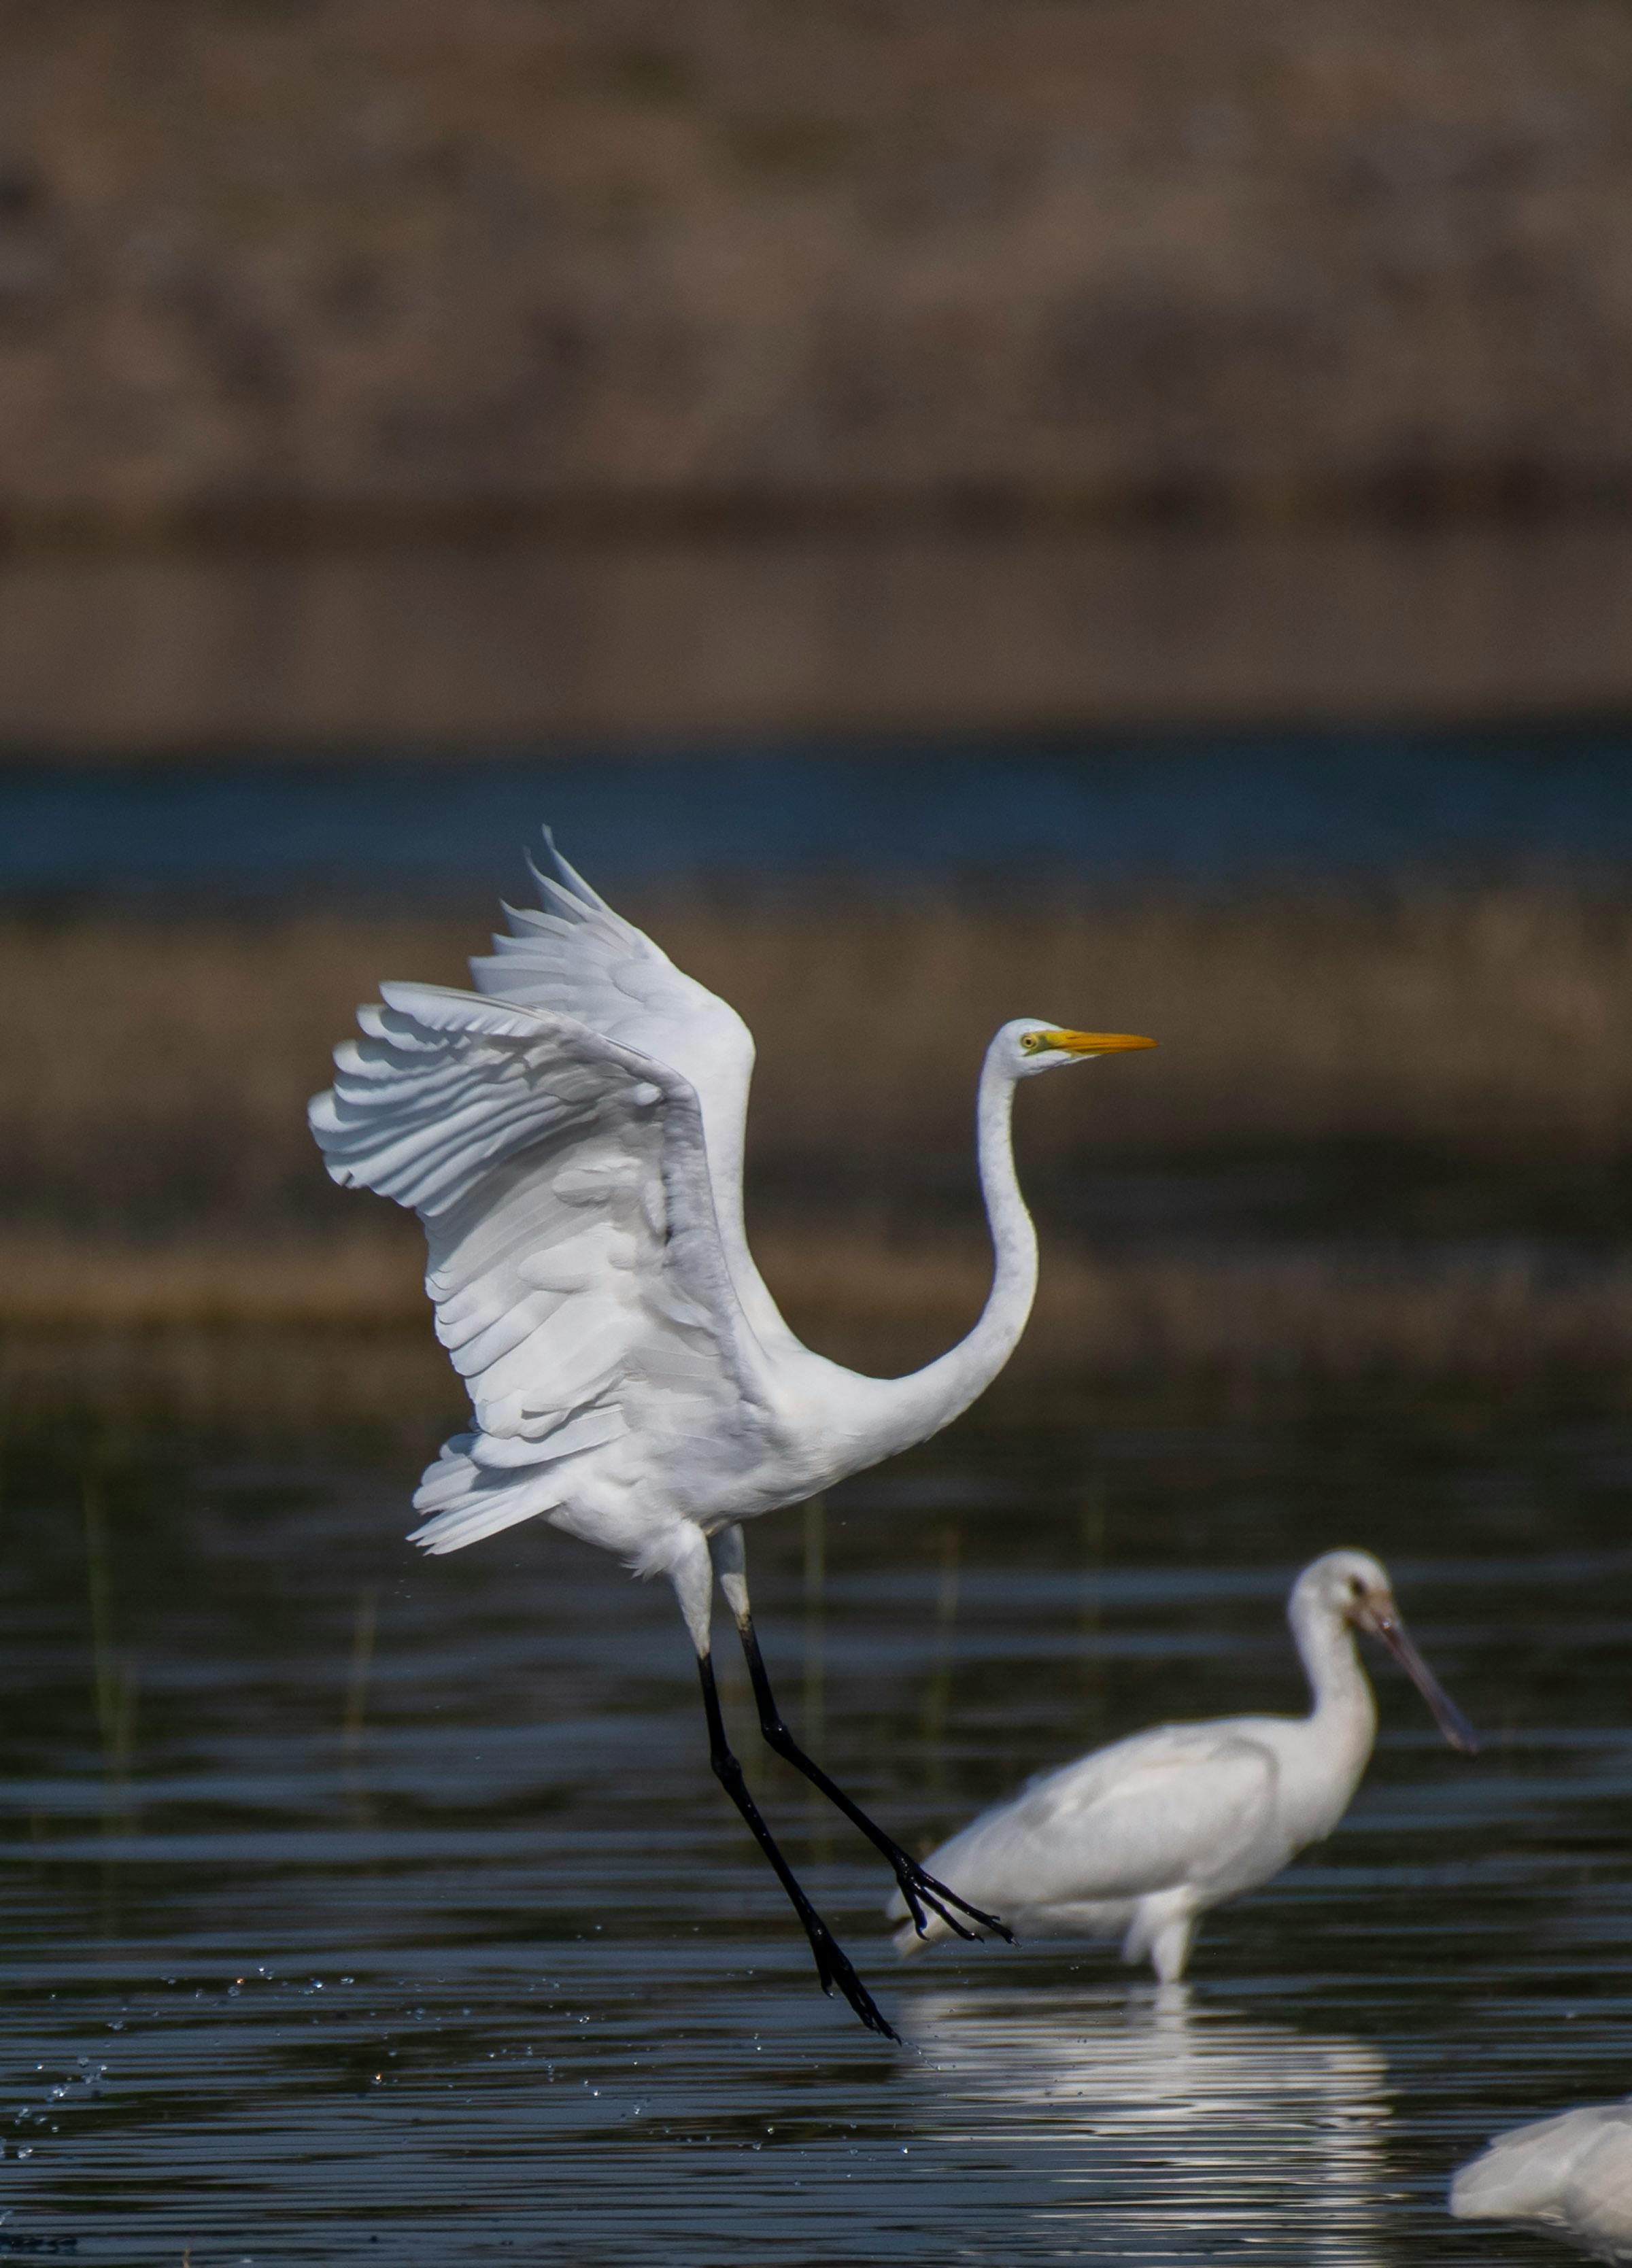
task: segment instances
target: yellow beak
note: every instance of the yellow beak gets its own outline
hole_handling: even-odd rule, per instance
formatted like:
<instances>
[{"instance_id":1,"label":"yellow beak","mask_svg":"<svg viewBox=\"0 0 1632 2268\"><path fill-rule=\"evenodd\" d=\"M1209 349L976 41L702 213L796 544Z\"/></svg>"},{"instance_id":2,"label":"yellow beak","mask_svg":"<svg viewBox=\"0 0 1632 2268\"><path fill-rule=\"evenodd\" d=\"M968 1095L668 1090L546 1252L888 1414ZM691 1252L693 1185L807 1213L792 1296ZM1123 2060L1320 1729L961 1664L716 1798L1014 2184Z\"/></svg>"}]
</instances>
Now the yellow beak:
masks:
<instances>
[{"instance_id":1,"label":"yellow beak","mask_svg":"<svg viewBox=\"0 0 1632 2268\"><path fill-rule=\"evenodd\" d=\"M1085 1057L1110 1052L1127 1051L1154 1047L1157 1043L1148 1037L1121 1034L1088 1033L1062 1030L1045 1030L1041 1036L1051 1049Z\"/></svg>"}]
</instances>

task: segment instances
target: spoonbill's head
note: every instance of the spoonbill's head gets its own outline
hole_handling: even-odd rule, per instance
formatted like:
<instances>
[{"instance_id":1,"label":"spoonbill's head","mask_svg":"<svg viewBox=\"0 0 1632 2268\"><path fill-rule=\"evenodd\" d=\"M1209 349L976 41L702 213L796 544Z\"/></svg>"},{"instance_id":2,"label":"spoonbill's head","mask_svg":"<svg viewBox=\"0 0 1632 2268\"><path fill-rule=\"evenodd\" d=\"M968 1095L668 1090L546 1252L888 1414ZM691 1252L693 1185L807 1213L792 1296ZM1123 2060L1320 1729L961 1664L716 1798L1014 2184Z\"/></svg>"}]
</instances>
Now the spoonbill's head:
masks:
<instances>
[{"instance_id":1,"label":"spoonbill's head","mask_svg":"<svg viewBox=\"0 0 1632 2268\"><path fill-rule=\"evenodd\" d=\"M1103 1055L1149 1049L1157 1044L1151 1038L1125 1034L1078 1031L1060 1027L1045 1018L1013 1020L998 1031L992 1049L1013 1077L1018 1079Z\"/></svg>"},{"instance_id":2,"label":"spoonbill's head","mask_svg":"<svg viewBox=\"0 0 1632 2268\"><path fill-rule=\"evenodd\" d=\"M1479 1741L1469 1721L1440 1685L1406 1629L1385 1570L1373 1556L1353 1549L1328 1552L1303 1571L1293 1590L1294 1616L1301 1606L1330 1621L1376 1638L1388 1648L1418 1688L1448 1743L1464 1754L1478 1753Z\"/></svg>"}]
</instances>

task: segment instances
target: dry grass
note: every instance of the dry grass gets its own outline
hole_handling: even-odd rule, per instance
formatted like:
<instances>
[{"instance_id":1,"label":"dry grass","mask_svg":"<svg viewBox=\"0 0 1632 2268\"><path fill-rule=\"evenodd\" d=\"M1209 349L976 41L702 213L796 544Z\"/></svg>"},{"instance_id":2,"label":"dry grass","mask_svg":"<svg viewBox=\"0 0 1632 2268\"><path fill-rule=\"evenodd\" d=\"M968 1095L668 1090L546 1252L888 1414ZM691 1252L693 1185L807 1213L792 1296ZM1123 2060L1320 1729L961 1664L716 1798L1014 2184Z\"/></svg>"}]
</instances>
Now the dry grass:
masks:
<instances>
[{"instance_id":1,"label":"dry grass","mask_svg":"<svg viewBox=\"0 0 1632 2268\"><path fill-rule=\"evenodd\" d=\"M179 1240L145 1247L40 1233L0 1238L0 1328L15 1333L139 1332L178 1326L228 1332L256 1328L377 1331L422 1322L425 1316L423 1244L412 1223L398 1233L360 1233L343 1238L307 1238L273 1244Z\"/></svg>"},{"instance_id":2,"label":"dry grass","mask_svg":"<svg viewBox=\"0 0 1632 2268\"><path fill-rule=\"evenodd\" d=\"M1498 1266L1337 1263L1312 1255L1098 1264L1069 1251L1051 1256L1030 1331L988 1414L998 1416L1045 1393L1050 1410L1073 1409L1097 1385L1169 1394L1281 1388L1298 1392L1409 1378L1414 1388L1551 1381L1619 1393L1632 1374L1632 1264L1624 1261L1573 1282L1557 1282L1523 1260ZM462 1393L429 1330L412 1250L314 1243L278 1256L199 1249L144 1256L114 1251L37 1250L33 1273L14 1248L0 1248L6 1289L0 1321L0 1400L18 1410L167 1411L190 1420L255 1418L284 1428L374 1423L429 1445L462 1417ZM865 1369L889 1375L926 1359L966 1328L985 1292L986 1258L971 1243L902 1250L857 1235L771 1239L763 1256L791 1322L813 1344ZM71 1262L71 1297L51 1260Z\"/></svg>"},{"instance_id":3,"label":"dry grass","mask_svg":"<svg viewBox=\"0 0 1632 2268\"><path fill-rule=\"evenodd\" d=\"M1015 1012L1154 1033L1160 1050L1040 1085L1022 1097L1023 1150L1070 1166L1113 1154L1168 1160L1240 1145L1399 1141L1479 1160L1525 1147L1600 1163L1632 1151L1632 1051L1624 1040L1632 986L1632 909L1621 899L1539 883L1462 893L1420 888L1376 899L1315 895L1213 907L1163 897L1097 910L946 904L654 910L654 924L678 961L737 1002L761 1044L750 1128L756 1163L849 1189L857 1177L967 1171L972 1078L989 1031ZM384 975L456 982L483 933L474 924L308 917L264 924L149 926L117 919L0 926L0 1223L140 1236L203 1229L266 1239L299 1224L357 1227L351 1200L330 1203L303 1127L304 1098L327 1078L329 1049Z\"/></svg>"},{"instance_id":4,"label":"dry grass","mask_svg":"<svg viewBox=\"0 0 1632 2268\"><path fill-rule=\"evenodd\" d=\"M845 911L825 921L696 920L683 940L690 965L737 998L763 1042L757 1136L767 1152L962 1148L978 1053L999 1020L1036 1010L1082 1027L1144 1030L1159 1038L1159 1054L1098 1066L1092 1082L1045 1081L1021 1106L1028 1147L1062 1159L1125 1150L1165 1157L1215 1146L1383 1138L1479 1152L1540 1142L1599 1156L1624 1147L1632 1130L1632 1052L1623 1042L1632 986L1632 912L1563 887L1509 887L1471 895L1421 889L1377 901L1321 895L1210 907L1161 897L1101 912L952 908Z\"/></svg>"},{"instance_id":5,"label":"dry grass","mask_svg":"<svg viewBox=\"0 0 1632 2268\"><path fill-rule=\"evenodd\" d=\"M261 1440L271 1450L343 1440L354 1450L361 1434L394 1440L408 1456L427 1456L465 1413L458 1385L429 1331L375 1333L260 1328L239 1332L180 1325L162 1330L0 1333L0 1443L48 1434L88 1462L115 1459L125 1437L151 1439L172 1424L197 1440L216 1428L240 1451Z\"/></svg>"},{"instance_id":6,"label":"dry grass","mask_svg":"<svg viewBox=\"0 0 1632 2268\"><path fill-rule=\"evenodd\" d=\"M0 925L0 990L7 1003L0 1062L0 1211L10 1222L126 1237L207 1230L264 1241L292 1222L311 1222L325 1186L304 1125L305 1098L325 1081L329 1048L351 1027L352 1010L392 968L457 983L463 973L454 932L442 924L296 919L263 925L203 923L167 926L98 918L78 922Z\"/></svg>"},{"instance_id":7,"label":"dry grass","mask_svg":"<svg viewBox=\"0 0 1632 2268\"><path fill-rule=\"evenodd\" d=\"M961 1329L979 1303L986 1265L968 1156L971 1079L990 1028L1015 1011L1154 1032L1160 1050L1041 1083L1022 1097L1023 1152L1052 1214L1099 1170L1370 1144L1431 1150L1453 1177L1533 1159L1554 1182L1610 1178L1632 1152L1632 1055L1622 1033L1632 988L1632 911L1609 897L1544 883L1207 906L1162 897L1095 910L930 903L673 909L653 920L676 958L739 1003L762 1042L752 1120L758 1244L794 1321L831 1351L884 1370L916 1360ZM388 974L456 982L481 932L447 922L310 917L163 927L113 918L0 927L0 1320L14 1376L78 1333L285 1329L341 1344L425 1337L412 1221L328 1186L304 1130L302 1107L358 1002ZM1623 1366L1632 1348L1632 1273L1611 1250L1583 1255L1568 1282L1532 1261L1370 1256L1340 1219L1320 1249L1245 1243L1232 1256L1141 1239L1135 1250L1095 1250L1045 1219L1049 1259L1028 1360L1085 1372L1517 1373L1539 1366Z\"/></svg>"},{"instance_id":8,"label":"dry grass","mask_svg":"<svg viewBox=\"0 0 1632 2268\"><path fill-rule=\"evenodd\" d=\"M1522 1258L1495 1264L1434 1263L1407 1257L1362 1263L1314 1253L1103 1263L1068 1250L1049 1256L1019 1365L1020 1374L1146 1378L1180 1373L1226 1378L1263 1374L1340 1380L1405 1372L1422 1378L1518 1375L1532 1370L1598 1372L1632 1362L1632 1261L1563 1283ZM927 1250L892 1249L853 1238L769 1242L764 1256L791 1319L815 1342L882 1372L926 1359L970 1325L986 1292L987 1256L966 1245Z\"/></svg>"}]
</instances>

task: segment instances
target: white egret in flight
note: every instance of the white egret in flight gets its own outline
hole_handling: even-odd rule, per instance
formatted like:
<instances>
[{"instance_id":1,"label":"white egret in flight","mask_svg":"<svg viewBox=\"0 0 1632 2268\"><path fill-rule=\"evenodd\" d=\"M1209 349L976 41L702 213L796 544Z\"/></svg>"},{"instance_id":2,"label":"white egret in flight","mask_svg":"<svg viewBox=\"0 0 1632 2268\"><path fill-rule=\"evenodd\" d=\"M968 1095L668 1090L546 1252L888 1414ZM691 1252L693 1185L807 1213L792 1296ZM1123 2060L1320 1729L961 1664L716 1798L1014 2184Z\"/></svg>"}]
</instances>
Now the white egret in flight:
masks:
<instances>
[{"instance_id":1,"label":"white egret in flight","mask_svg":"<svg viewBox=\"0 0 1632 2268\"><path fill-rule=\"evenodd\" d=\"M1632 2262L1632 2100L1577 2109L1509 2131L1458 2173L1450 2190L1450 2211L1455 2219L1529 2223L1554 2234L1605 2261Z\"/></svg>"},{"instance_id":2,"label":"white egret in flight","mask_svg":"<svg viewBox=\"0 0 1632 2268\"><path fill-rule=\"evenodd\" d=\"M1356 1631L1381 1638L1414 1679L1451 1746L1472 1755L1479 1745L1471 1726L1441 1688L1405 1630L1384 1567L1366 1553L1338 1550L1314 1561L1295 1582L1287 1611L1314 1704L1308 1717L1244 1716L1152 1728L1037 1778L1015 1799L984 1814L928 1857L927 1868L962 1899L995 1906L1023 1936L1122 1937L1126 1962L1148 1957L1163 1984L1183 1975L1200 1914L1273 1879L1302 1849L1329 1836L1347 1810L1371 1754L1376 1727L1375 1702L1355 1644ZM905 1955L948 1933L937 1915L922 1932L898 1931L897 1949Z\"/></svg>"},{"instance_id":3,"label":"white egret in flight","mask_svg":"<svg viewBox=\"0 0 1632 2268\"><path fill-rule=\"evenodd\" d=\"M915 1374L885 1381L857 1374L804 1348L782 1319L749 1253L741 1178L753 1042L742 1020L613 911L555 851L547 834L538 910L506 909L512 931L471 966L474 990L391 983L358 1017L364 1036L338 1049L334 1086L313 1101L309 1120L332 1178L415 1207L425 1226L438 1334L470 1391L476 1426L447 1441L417 1491L415 1540L433 1554L455 1550L533 1517L619 1554L638 1574L669 1577L697 1653L713 1770L774 1869L806 1932L823 1991L837 1984L864 2024L896 2036L791 1871L753 1801L724 1730L710 1653L711 1587L716 1574L742 1638L764 1741L827 1795L884 1856L915 1923L971 1936L1002 1924L936 1881L802 1753L782 1720L753 1631L741 1522L796 1502L936 1432L968 1408L1007 1361L1028 1318L1038 1274L1036 1235L1016 1181L1010 1138L1011 1099L1021 1079L1151 1041L1065 1029L1041 1017L1006 1023L986 1049L975 1108L978 1170L996 1258L991 1291L977 1325L959 1344Z\"/></svg>"}]
</instances>

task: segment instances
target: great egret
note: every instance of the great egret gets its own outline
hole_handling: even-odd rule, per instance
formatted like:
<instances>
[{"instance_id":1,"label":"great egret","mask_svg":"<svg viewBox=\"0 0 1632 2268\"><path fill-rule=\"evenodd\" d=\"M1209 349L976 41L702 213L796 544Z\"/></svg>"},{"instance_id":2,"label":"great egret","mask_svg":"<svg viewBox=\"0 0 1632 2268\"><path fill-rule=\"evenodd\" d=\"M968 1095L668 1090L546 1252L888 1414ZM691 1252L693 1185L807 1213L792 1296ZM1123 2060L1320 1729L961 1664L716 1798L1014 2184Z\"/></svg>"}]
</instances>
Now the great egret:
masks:
<instances>
[{"instance_id":1,"label":"great egret","mask_svg":"<svg viewBox=\"0 0 1632 2268\"><path fill-rule=\"evenodd\" d=\"M335 1086L312 1101L309 1122L333 1178L414 1207L426 1227L438 1335L469 1388L476 1425L447 1442L413 1499L424 1519L411 1538L432 1554L455 1550L533 1517L619 1554L638 1574L671 1579L698 1661L713 1769L757 1841L805 1928L823 1991L837 1984L864 2024L896 2036L795 1878L754 1804L724 1729L710 1653L711 1587L715 1573L741 1635L764 1741L835 1803L889 1861L914 1922L971 1937L1001 1923L937 1882L803 1754L782 1720L753 1631L741 1521L794 1503L942 1429L977 1397L1008 1359L1028 1317L1038 1275L1036 1235L1015 1178L1010 1137L1011 1100L1018 1080L1099 1054L1151 1046L1143 1037L1068 1031L1041 1017L1006 1023L987 1048L976 1100L978 1169L996 1259L990 1294L976 1326L959 1344L915 1374L887 1381L856 1374L803 1347L782 1319L748 1251L741 1174L753 1042L742 1020L609 908L556 852L547 832L538 910L506 909L512 932L471 965L474 991L394 983L358 1015L364 1036L336 1049Z\"/></svg>"},{"instance_id":2,"label":"great egret","mask_svg":"<svg viewBox=\"0 0 1632 2268\"><path fill-rule=\"evenodd\" d=\"M1578 2109L1503 2133L1478 2157L1459 2170L1451 2186L1450 2210L1455 2219L1534 2223L1608 2261L1632 2262L1632 2100Z\"/></svg>"},{"instance_id":3,"label":"great egret","mask_svg":"<svg viewBox=\"0 0 1632 2268\"><path fill-rule=\"evenodd\" d=\"M1479 1745L1471 1726L1435 1679L1405 1630L1384 1567L1364 1552L1338 1550L1312 1562L1293 1585L1287 1611L1314 1704L1307 1718L1244 1716L1153 1728L1037 1778L1014 1800L988 1811L930 1855L928 1867L962 1898L996 1905L1023 1935L1077 1937L1122 1936L1125 1961L1148 1958L1163 1984L1183 1975L1200 1915L1274 1878L1303 1848L1330 1835L1348 1807L1373 1749L1376 1705L1355 1645L1357 1630L1382 1639L1414 1679L1450 1745L1471 1755ZM923 1932L898 1931L897 1948L904 1955L948 1933L936 1916Z\"/></svg>"}]
</instances>

